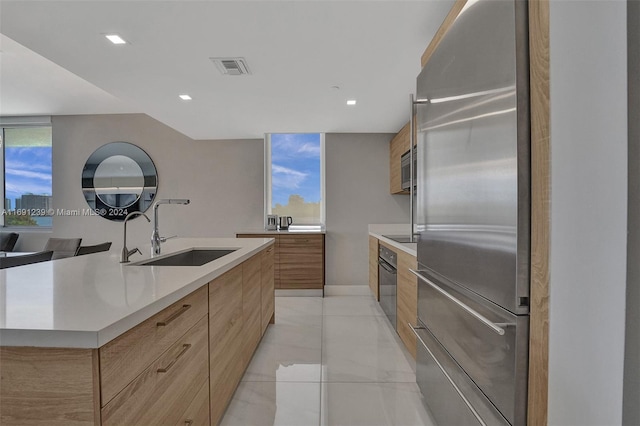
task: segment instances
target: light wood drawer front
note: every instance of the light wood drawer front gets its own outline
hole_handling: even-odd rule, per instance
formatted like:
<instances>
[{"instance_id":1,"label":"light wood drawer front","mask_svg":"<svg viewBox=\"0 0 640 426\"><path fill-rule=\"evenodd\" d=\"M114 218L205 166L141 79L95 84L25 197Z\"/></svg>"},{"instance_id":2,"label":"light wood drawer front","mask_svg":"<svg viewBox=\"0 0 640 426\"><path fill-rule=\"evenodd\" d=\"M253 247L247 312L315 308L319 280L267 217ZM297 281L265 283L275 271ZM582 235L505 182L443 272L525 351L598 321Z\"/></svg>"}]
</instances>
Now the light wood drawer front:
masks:
<instances>
[{"instance_id":1,"label":"light wood drawer front","mask_svg":"<svg viewBox=\"0 0 640 426\"><path fill-rule=\"evenodd\" d=\"M180 419L175 424L175 426L210 426L209 415L209 384L205 377L198 393Z\"/></svg>"},{"instance_id":2,"label":"light wood drawer front","mask_svg":"<svg viewBox=\"0 0 640 426\"><path fill-rule=\"evenodd\" d=\"M292 288L319 289L323 288L324 282L324 241L322 235L308 235L290 236L280 236L279 249L280 275L280 282L281 288Z\"/></svg>"},{"instance_id":3,"label":"light wood drawer front","mask_svg":"<svg viewBox=\"0 0 640 426\"><path fill-rule=\"evenodd\" d=\"M156 425L165 424L172 425L178 422L198 393L208 373L208 317L205 315L183 336L137 377L102 409L102 425Z\"/></svg>"},{"instance_id":4,"label":"light wood drawer front","mask_svg":"<svg viewBox=\"0 0 640 426\"><path fill-rule=\"evenodd\" d=\"M110 342L100 348L101 399L103 407L119 392L155 360L200 319L208 312L207 295L207 285L177 302Z\"/></svg>"},{"instance_id":5,"label":"light wood drawer front","mask_svg":"<svg viewBox=\"0 0 640 426\"><path fill-rule=\"evenodd\" d=\"M297 248L303 247L309 249L321 250L323 245L323 235L281 235L279 238L279 243L281 248L286 247L284 248L299 247Z\"/></svg>"}]
</instances>

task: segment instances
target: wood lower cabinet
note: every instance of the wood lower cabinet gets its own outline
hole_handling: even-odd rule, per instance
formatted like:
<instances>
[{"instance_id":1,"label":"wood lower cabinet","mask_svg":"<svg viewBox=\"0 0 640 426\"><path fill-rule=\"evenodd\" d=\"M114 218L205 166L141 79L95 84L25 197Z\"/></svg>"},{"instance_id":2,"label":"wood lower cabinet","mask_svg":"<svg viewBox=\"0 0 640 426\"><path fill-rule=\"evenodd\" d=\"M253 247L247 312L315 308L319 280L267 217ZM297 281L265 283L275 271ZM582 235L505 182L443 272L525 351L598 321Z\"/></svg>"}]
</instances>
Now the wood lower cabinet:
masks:
<instances>
[{"instance_id":1,"label":"wood lower cabinet","mask_svg":"<svg viewBox=\"0 0 640 426\"><path fill-rule=\"evenodd\" d=\"M261 297L262 301L261 312L262 320L261 318L262 331L263 335L269 323L274 323L275 319L275 296L274 287L275 283L274 276L274 247L270 247L262 252L261 276L262 286Z\"/></svg>"},{"instance_id":2,"label":"wood lower cabinet","mask_svg":"<svg viewBox=\"0 0 640 426\"><path fill-rule=\"evenodd\" d=\"M111 400L101 411L102 425L135 425L175 424L180 421L184 413L198 394L208 374L209 367L208 348L208 319L205 315L184 335Z\"/></svg>"},{"instance_id":3,"label":"wood lower cabinet","mask_svg":"<svg viewBox=\"0 0 640 426\"><path fill-rule=\"evenodd\" d=\"M208 311L206 286L196 291L167 308L100 348L101 405L105 406L110 400L173 344L204 316Z\"/></svg>"},{"instance_id":4,"label":"wood lower cabinet","mask_svg":"<svg viewBox=\"0 0 640 426\"><path fill-rule=\"evenodd\" d=\"M259 343L262 335L261 318L261 306L262 302L261 295L261 266L262 260L260 254L251 258L243 263L243 277L242 286L243 308L243 322L242 331L243 347L240 355L243 372L248 365L255 349Z\"/></svg>"},{"instance_id":5,"label":"wood lower cabinet","mask_svg":"<svg viewBox=\"0 0 640 426\"><path fill-rule=\"evenodd\" d=\"M237 234L237 238L275 238L274 253L274 289L323 289L325 280L325 258L324 254L325 246L325 235L317 233L311 234L294 233L262 234Z\"/></svg>"},{"instance_id":6,"label":"wood lower cabinet","mask_svg":"<svg viewBox=\"0 0 640 426\"><path fill-rule=\"evenodd\" d=\"M397 331L401 339L415 360L416 356L416 336L410 328L408 324L417 327L417 277L410 272L409 269L417 270L417 262L416 257L397 249Z\"/></svg>"},{"instance_id":7,"label":"wood lower cabinet","mask_svg":"<svg viewBox=\"0 0 640 426\"><path fill-rule=\"evenodd\" d=\"M219 423L256 349L266 328L274 316L273 259L274 246L270 246L248 260L209 283L209 339L210 365L209 369L211 424L215 425Z\"/></svg>"},{"instance_id":8,"label":"wood lower cabinet","mask_svg":"<svg viewBox=\"0 0 640 426\"><path fill-rule=\"evenodd\" d=\"M179 420L175 424L175 426L210 426L210 417L209 384L205 377L199 391L198 392L195 397L181 416Z\"/></svg>"},{"instance_id":9,"label":"wood lower cabinet","mask_svg":"<svg viewBox=\"0 0 640 426\"><path fill-rule=\"evenodd\" d=\"M408 324L417 327L417 277L410 272L409 269L417 270L417 261L416 257L404 251L389 245L372 236L369 236L369 285L376 300L379 300L378 288L378 249L379 245L383 245L396 253L397 257L396 319L396 330L408 351L415 359L417 347L415 335Z\"/></svg>"},{"instance_id":10,"label":"wood lower cabinet","mask_svg":"<svg viewBox=\"0 0 640 426\"><path fill-rule=\"evenodd\" d=\"M378 249L378 239L369 235L369 286L374 297L379 302L379 293L378 270L378 256L379 258Z\"/></svg>"},{"instance_id":11,"label":"wood lower cabinet","mask_svg":"<svg viewBox=\"0 0 640 426\"><path fill-rule=\"evenodd\" d=\"M44 425L51 426L100 425L100 389L98 366L99 362L97 349L76 349L25 347L0 347L0 425Z\"/></svg>"},{"instance_id":12,"label":"wood lower cabinet","mask_svg":"<svg viewBox=\"0 0 640 426\"><path fill-rule=\"evenodd\" d=\"M324 235L283 235L279 237L280 263L280 279L281 283L280 288L301 289L323 289L324 285Z\"/></svg>"},{"instance_id":13,"label":"wood lower cabinet","mask_svg":"<svg viewBox=\"0 0 640 426\"><path fill-rule=\"evenodd\" d=\"M266 328L274 316L273 246L269 246L237 266L98 349L74 349L15 347L0 347L0 424L41 425L215 425L219 423Z\"/></svg>"},{"instance_id":14,"label":"wood lower cabinet","mask_svg":"<svg viewBox=\"0 0 640 426\"><path fill-rule=\"evenodd\" d=\"M243 336L242 332L243 324L243 266L239 265L216 279L209 284L209 340L210 362L209 376L211 401L210 408L211 424L218 424L242 376L244 370L239 356L243 348Z\"/></svg>"}]
</instances>

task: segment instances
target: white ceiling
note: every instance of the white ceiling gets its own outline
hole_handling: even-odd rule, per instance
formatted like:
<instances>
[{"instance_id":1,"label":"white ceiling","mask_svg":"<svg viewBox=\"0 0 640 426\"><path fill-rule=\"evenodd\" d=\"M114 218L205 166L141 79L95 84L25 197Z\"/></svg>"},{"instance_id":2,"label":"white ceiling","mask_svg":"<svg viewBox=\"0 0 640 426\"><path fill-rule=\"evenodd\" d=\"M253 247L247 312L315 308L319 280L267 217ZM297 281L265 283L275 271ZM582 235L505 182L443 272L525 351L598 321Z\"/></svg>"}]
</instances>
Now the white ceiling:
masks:
<instances>
[{"instance_id":1,"label":"white ceiling","mask_svg":"<svg viewBox=\"0 0 640 426\"><path fill-rule=\"evenodd\" d=\"M420 57L455 0L389 1L93 1L0 1L0 115L117 113L143 112L194 139L261 138L265 132L397 132L408 119L409 93L415 92L415 79L420 69ZM209 57L241 56L245 58L253 75L237 77L221 75ZM104 33L118 33L130 43L122 46L113 45L104 38ZM177 97L182 93L189 93L194 99L186 103ZM357 106L346 106L346 99L357 99Z\"/></svg>"}]
</instances>

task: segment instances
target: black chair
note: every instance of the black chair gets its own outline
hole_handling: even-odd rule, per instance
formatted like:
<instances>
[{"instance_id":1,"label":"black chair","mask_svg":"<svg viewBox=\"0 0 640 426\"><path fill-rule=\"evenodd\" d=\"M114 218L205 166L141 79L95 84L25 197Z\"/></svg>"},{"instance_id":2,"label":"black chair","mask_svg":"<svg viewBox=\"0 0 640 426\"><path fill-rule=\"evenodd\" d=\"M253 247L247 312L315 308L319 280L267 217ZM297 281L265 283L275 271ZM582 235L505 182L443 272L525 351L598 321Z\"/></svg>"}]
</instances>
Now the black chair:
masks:
<instances>
[{"instance_id":1,"label":"black chair","mask_svg":"<svg viewBox=\"0 0 640 426\"><path fill-rule=\"evenodd\" d=\"M81 243L82 239L80 238L49 238L44 248L44 251L53 251L52 260L60 259L75 256Z\"/></svg>"},{"instance_id":2,"label":"black chair","mask_svg":"<svg viewBox=\"0 0 640 426\"><path fill-rule=\"evenodd\" d=\"M76 252L76 256L91 254L100 252L109 251L109 250L113 242L107 242L99 244L88 246L80 246Z\"/></svg>"},{"instance_id":3,"label":"black chair","mask_svg":"<svg viewBox=\"0 0 640 426\"><path fill-rule=\"evenodd\" d=\"M0 251L9 252L13 251L19 236L20 235L16 233L13 232L9 233L4 233L0 234Z\"/></svg>"},{"instance_id":4,"label":"black chair","mask_svg":"<svg viewBox=\"0 0 640 426\"><path fill-rule=\"evenodd\" d=\"M26 265L48 261L52 260L53 251L46 251L30 254L17 256L5 257L0 257L0 269L4 269L19 266Z\"/></svg>"}]
</instances>

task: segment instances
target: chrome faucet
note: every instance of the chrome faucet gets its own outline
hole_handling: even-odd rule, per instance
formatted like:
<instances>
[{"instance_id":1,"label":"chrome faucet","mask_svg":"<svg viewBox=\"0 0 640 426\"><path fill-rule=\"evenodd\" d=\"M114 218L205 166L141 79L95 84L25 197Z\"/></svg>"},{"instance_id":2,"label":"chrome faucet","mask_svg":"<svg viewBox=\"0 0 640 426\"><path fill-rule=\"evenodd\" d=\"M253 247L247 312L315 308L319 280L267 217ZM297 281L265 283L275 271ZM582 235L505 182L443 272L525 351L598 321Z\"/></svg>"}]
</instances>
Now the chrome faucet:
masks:
<instances>
[{"instance_id":1,"label":"chrome faucet","mask_svg":"<svg viewBox=\"0 0 640 426\"><path fill-rule=\"evenodd\" d=\"M135 253L141 253L139 249L135 248L129 251L126 244L127 230L127 221L132 217L140 215L144 216L149 223L150 219L143 213L139 211L133 211L126 216L124 220L123 248L121 255L121 263L129 263L129 257Z\"/></svg>"},{"instance_id":2,"label":"chrome faucet","mask_svg":"<svg viewBox=\"0 0 640 426\"><path fill-rule=\"evenodd\" d=\"M175 204L188 205L191 201L188 199L164 199L162 200L158 200L154 205L154 225L153 232L151 237L151 241L153 253L157 255L161 253L161 243L166 241L168 239L160 236L159 232L158 219L158 209L159 205L164 204Z\"/></svg>"}]
</instances>

